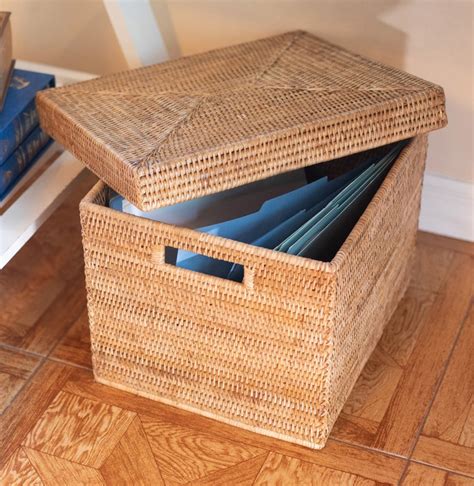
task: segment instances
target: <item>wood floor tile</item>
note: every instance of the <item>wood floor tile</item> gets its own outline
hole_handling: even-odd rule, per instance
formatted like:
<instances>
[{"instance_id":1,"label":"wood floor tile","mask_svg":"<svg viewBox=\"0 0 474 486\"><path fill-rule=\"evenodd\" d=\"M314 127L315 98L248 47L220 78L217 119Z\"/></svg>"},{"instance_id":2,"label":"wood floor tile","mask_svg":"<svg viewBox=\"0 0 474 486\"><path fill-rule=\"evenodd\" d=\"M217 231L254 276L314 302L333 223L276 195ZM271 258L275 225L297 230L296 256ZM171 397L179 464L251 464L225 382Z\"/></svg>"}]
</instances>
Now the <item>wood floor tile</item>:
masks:
<instances>
[{"instance_id":1,"label":"wood floor tile","mask_svg":"<svg viewBox=\"0 0 474 486\"><path fill-rule=\"evenodd\" d=\"M428 245L432 246L436 246L463 253L474 255L474 243L467 241L452 238L422 231L419 231L417 240L419 243Z\"/></svg>"},{"instance_id":2,"label":"wood floor tile","mask_svg":"<svg viewBox=\"0 0 474 486\"><path fill-rule=\"evenodd\" d=\"M223 470L219 470L204 477L187 483L187 486L205 486L222 485L245 486L254 486L256 478L269 454L265 452L263 455L257 456Z\"/></svg>"},{"instance_id":3,"label":"wood floor tile","mask_svg":"<svg viewBox=\"0 0 474 486\"><path fill-rule=\"evenodd\" d=\"M445 485L446 486L474 486L474 479L459 475L451 473L449 473L446 480Z\"/></svg>"},{"instance_id":4,"label":"wood floor tile","mask_svg":"<svg viewBox=\"0 0 474 486\"><path fill-rule=\"evenodd\" d=\"M422 432L426 436L438 438L442 440L470 448L474 448L474 307L471 307L471 311L464 324L451 360Z\"/></svg>"},{"instance_id":5,"label":"wood floor tile","mask_svg":"<svg viewBox=\"0 0 474 486\"><path fill-rule=\"evenodd\" d=\"M86 306L86 294L85 290L84 277L81 271L77 276L68 283L51 304L48 308L22 338L17 346L28 351L44 355L47 355L51 350L64 335L81 314Z\"/></svg>"},{"instance_id":6,"label":"wood floor tile","mask_svg":"<svg viewBox=\"0 0 474 486\"><path fill-rule=\"evenodd\" d=\"M358 380L332 432L332 437L408 457L413 448L424 419L427 413L472 298L472 287L469 283L472 276L472 259L469 255L451 252L449 273L443 272L444 279L438 293L418 287L410 287L387 327L378 345ZM467 406L467 395L463 392L460 402ZM435 272L437 284L433 288L438 288L441 277Z\"/></svg>"},{"instance_id":7,"label":"wood floor tile","mask_svg":"<svg viewBox=\"0 0 474 486\"><path fill-rule=\"evenodd\" d=\"M72 368L64 366L58 363L45 362L16 396L12 403L0 417L0 468L2 468L13 452L16 451L30 430L48 407L67 380L73 370Z\"/></svg>"},{"instance_id":8,"label":"wood floor tile","mask_svg":"<svg viewBox=\"0 0 474 486\"><path fill-rule=\"evenodd\" d=\"M444 377L425 424L420 438L416 446L413 457L424 462L474 476L474 332L474 307L472 307L470 313L465 322Z\"/></svg>"},{"instance_id":9,"label":"wood floor tile","mask_svg":"<svg viewBox=\"0 0 474 486\"><path fill-rule=\"evenodd\" d=\"M43 225L35 235L34 240L38 244L42 257L47 260L54 270L56 276L67 281L74 277L83 266L83 256L79 212L79 202L83 197L96 182L98 178L86 169L81 174L74 182L68 197L64 202Z\"/></svg>"},{"instance_id":10,"label":"wood floor tile","mask_svg":"<svg viewBox=\"0 0 474 486\"><path fill-rule=\"evenodd\" d=\"M417 343L420 333L424 326L436 297L435 293L414 287L410 287L387 326L374 352L370 358L355 385L333 429L332 436L350 442L373 447L380 424L384 417L398 388L401 378Z\"/></svg>"},{"instance_id":11,"label":"wood floor tile","mask_svg":"<svg viewBox=\"0 0 474 486\"><path fill-rule=\"evenodd\" d=\"M46 362L16 399L19 416L6 413L11 434L4 433L0 418L0 437L5 441L5 463L21 442L29 449L83 466L100 468L104 481L110 480L111 471L115 469L117 475L130 473L136 480L137 471L127 466L129 460L139 465L140 471L147 471L147 478L153 477L152 471L157 474L147 450L147 443L153 453L155 463L167 485L183 484L187 481L212 481L212 474L221 473L222 478L231 477L244 469L246 463L254 473L257 465L250 460L263 457L269 451L329 470L325 473L339 477L391 484L396 484L404 468L404 460L330 440L324 450L317 451L242 430L141 397L95 383L90 371L66 366L56 362ZM139 415L145 422L141 428L136 419ZM136 450L140 450L138 459Z\"/></svg>"},{"instance_id":12,"label":"wood floor tile","mask_svg":"<svg viewBox=\"0 0 474 486\"><path fill-rule=\"evenodd\" d=\"M433 437L428 437L421 435L417 443L413 455L413 459L426 463L444 467L453 471L462 473L474 477L474 450L469 448L450 443Z\"/></svg>"},{"instance_id":13,"label":"wood floor tile","mask_svg":"<svg viewBox=\"0 0 474 486\"><path fill-rule=\"evenodd\" d=\"M324 449L317 451L293 444L254 433L241 429L195 414L94 382L91 372L81 369L76 369L70 380L64 386L65 391L90 399L124 408L157 421L163 421L176 426L179 431L182 427L221 439L242 443L245 447L250 446L261 449L274 451L284 455L325 467L339 470L384 483L396 484L402 474L405 464L404 460L373 451L334 441L330 439Z\"/></svg>"},{"instance_id":14,"label":"wood floor tile","mask_svg":"<svg viewBox=\"0 0 474 486\"><path fill-rule=\"evenodd\" d=\"M0 305L2 309L0 316L0 343L19 347L23 338L45 312L65 287L65 282L55 277L49 263L45 262L41 264L24 265L30 268L30 273L26 268L17 272L7 266L0 274Z\"/></svg>"},{"instance_id":15,"label":"wood floor tile","mask_svg":"<svg viewBox=\"0 0 474 486\"><path fill-rule=\"evenodd\" d=\"M272 485L280 484L283 485L319 486L324 484L333 485L368 486L375 486L377 482L345 472L320 466L272 452L270 453L255 482L255 486Z\"/></svg>"},{"instance_id":16,"label":"wood floor tile","mask_svg":"<svg viewBox=\"0 0 474 486\"><path fill-rule=\"evenodd\" d=\"M405 464L404 460L372 451L359 448L348 444L344 444L329 440L324 449L315 452L309 457L296 451L288 451L287 455L319 465L365 478L370 479L378 483L391 484L397 484L403 471ZM285 453L284 448L279 449L275 447L275 452Z\"/></svg>"},{"instance_id":17,"label":"wood floor tile","mask_svg":"<svg viewBox=\"0 0 474 486\"><path fill-rule=\"evenodd\" d=\"M36 450L87 466L98 468L102 465L118 443L132 421L136 414L120 408L89 400L60 391L25 439L23 445Z\"/></svg>"},{"instance_id":18,"label":"wood floor tile","mask_svg":"<svg viewBox=\"0 0 474 486\"><path fill-rule=\"evenodd\" d=\"M90 336L88 316L86 307L84 307L79 317L66 334L57 345L51 353L50 357L58 359L77 365L92 368Z\"/></svg>"},{"instance_id":19,"label":"wood floor tile","mask_svg":"<svg viewBox=\"0 0 474 486\"><path fill-rule=\"evenodd\" d=\"M5 486L42 486L43 483L37 472L29 460L23 448L18 448L10 457L3 467L0 467L0 485Z\"/></svg>"},{"instance_id":20,"label":"wood floor tile","mask_svg":"<svg viewBox=\"0 0 474 486\"><path fill-rule=\"evenodd\" d=\"M370 447L373 442L379 426L379 422L347 414L343 411L342 411L332 429L331 436L350 443L362 445L368 447Z\"/></svg>"},{"instance_id":21,"label":"wood floor tile","mask_svg":"<svg viewBox=\"0 0 474 486\"><path fill-rule=\"evenodd\" d=\"M412 286L422 289L435 292L439 291L445 280L451 268L452 261L455 255L453 250L443 247L432 246L418 242L416 250L416 256L412 280Z\"/></svg>"},{"instance_id":22,"label":"wood floor tile","mask_svg":"<svg viewBox=\"0 0 474 486\"><path fill-rule=\"evenodd\" d=\"M373 447L403 455L408 455L412 449L442 373L446 364L463 320L472 299L472 290L468 284L472 276L472 258L463 254L457 254L453 260L453 267L442 289L431 307L419 336L415 347L397 388L378 430Z\"/></svg>"},{"instance_id":23,"label":"wood floor tile","mask_svg":"<svg viewBox=\"0 0 474 486\"><path fill-rule=\"evenodd\" d=\"M0 372L8 374L22 379L26 379L30 377L32 373L37 367L40 361L39 357L30 355L12 350L0 348Z\"/></svg>"},{"instance_id":24,"label":"wood floor tile","mask_svg":"<svg viewBox=\"0 0 474 486\"><path fill-rule=\"evenodd\" d=\"M43 354L50 351L51 345L56 343L57 334L65 330L60 320L48 326L44 319L45 314L48 319L54 318L47 312L54 303L68 295L69 281L82 273L83 260L78 209L78 204L88 188L94 183L95 177L88 173L84 173L75 184L69 197L44 224L30 241L19 252L0 273L0 306L3 310L0 314L0 342ZM85 284L81 283L82 293Z\"/></svg>"},{"instance_id":25,"label":"wood floor tile","mask_svg":"<svg viewBox=\"0 0 474 486\"><path fill-rule=\"evenodd\" d=\"M93 468L85 466L51 455L40 452L29 448L25 448L26 455L41 479L42 483L46 486L64 486L65 484L74 485L101 486L105 486L105 483L100 472Z\"/></svg>"},{"instance_id":26,"label":"wood floor tile","mask_svg":"<svg viewBox=\"0 0 474 486\"><path fill-rule=\"evenodd\" d=\"M445 470L432 467L427 465L414 462L410 462L409 466L399 486L474 486L474 478L469 477L453 473Z\"/></svg>"},{"instance_id":27,"label":"wood floor tile","mask_svg":"<svg viewBox=\"0 0 474 486\"><path fill-rule=\"evenodd\" d=\"M11 403L16 395L39 364L40 358L9 350L0 348L0 415L5 409Z\"/></svg>"},{"instance_id":28,"label":"wood floor tile","mask_svg":"<svg viewBox=\"0 0 474 486\"><path fill-rule=\"evenodd\" d=\"M382 420L401 377L403 369L386 354L383 353L377 348L369 359L350 396L343 410L346 415L370 420L377 423Z\"/></svg>"},{"instance_id":29,"label":"wood floor tile","mask_svg":"<svg viewBox=\"0 0 474 486\"><path fill-rule=\"evenodd\" d=\"M25 384L26 380L17 377L6 373L0 372L0 415L7 408L17 394L21 389L24 384Z\"/></svg>"},{"instance_id":30,"label":"wood floor tile","mask_svg":"<svg viewBox=\"0 0 474 486\"><path fill-rule=\"evenodd\" d=\"M432 306L436 298L436 293L421 290L416 288L410 287L395 312L380 340L377 346L376 351L379 355L383 356L386 362L393 367L399 367L404 369L408 363L410 358L417 343L419 335L428 317Z\"/></svg>"},{"instance_id":31,"label":"wood floor tile","mask_svg":"<svg viewBox=\"0 0 474 486\"><path fill-rule=\"evenodd\" d=\"M144 415L139 416L164 479L166 483L181 484L204 477L212 472L230 467L262 454L263 450L249 445L245 445L198 431L192 428L181 426Z\"/></svg>"},{"instance_id":32,"label":"wood floor tile","mask_svg":"<svg viewBox=\"0 0 474 486\"><path fill-rule=\"evenodd\" d=\"M100 471L108 484L125 484L142 485L149 484L155 486L160 486L165 484L162 477L154 457L144 430L139 418L136 415L110 455L101 467Z\"/></svg>"},{"instance_id":33,"label":"wood floor tile","mask_svg":"<svg viewBox=\"0 0 474 486\"><path fill-rule=\"evenodd\" d=\"M448 477L448 473L445 471L433 468L425 465L411 462L400 486L444 486Z\"/></svg>"}]
</instances>

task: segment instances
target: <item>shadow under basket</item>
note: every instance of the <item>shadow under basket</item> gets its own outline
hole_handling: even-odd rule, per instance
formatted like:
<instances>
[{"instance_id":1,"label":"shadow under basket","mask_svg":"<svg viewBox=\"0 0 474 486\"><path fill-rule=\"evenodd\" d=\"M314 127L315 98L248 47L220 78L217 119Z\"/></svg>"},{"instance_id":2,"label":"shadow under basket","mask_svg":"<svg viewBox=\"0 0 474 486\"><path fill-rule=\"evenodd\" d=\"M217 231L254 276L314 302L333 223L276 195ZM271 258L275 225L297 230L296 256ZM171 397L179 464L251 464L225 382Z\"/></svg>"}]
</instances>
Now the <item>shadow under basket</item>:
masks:
<instances>
[{"instance_id":1,"label":"shadow under basket","mask_svg":"<svg viewBox=\"0 0 474 486\"><path fill-rule=\"evenodd\" d=\"M109 188L102 182L98 183L80 205L94 372L97 381L266 435L314 448L323 448L334 423L355 382L407 287L413 263L427 140L426 134L415 137L403 150L362 216L331 262L321 262L249 245L189 229L132 216L107 207ZM244 272L244 282L235 282L187 270L165 263L166 247L177 248L242 265Z\"/></svg>"}]
</instances>

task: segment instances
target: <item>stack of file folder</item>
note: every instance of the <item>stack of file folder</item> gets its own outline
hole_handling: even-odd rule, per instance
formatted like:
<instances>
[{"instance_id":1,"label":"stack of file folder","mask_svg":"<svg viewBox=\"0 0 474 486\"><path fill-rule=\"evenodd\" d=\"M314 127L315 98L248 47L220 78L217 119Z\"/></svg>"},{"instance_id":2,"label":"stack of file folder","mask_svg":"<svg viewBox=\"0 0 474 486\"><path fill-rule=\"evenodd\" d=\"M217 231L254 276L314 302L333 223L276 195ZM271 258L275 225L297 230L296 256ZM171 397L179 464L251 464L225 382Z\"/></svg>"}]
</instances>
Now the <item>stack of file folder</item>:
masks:
<instances>
[{"instance_id":1,"label":"stack of file folder","mask_svg":"<svg viewBox=\"0 0 474 486\"><path fill-rule=\"evenodd\" d=\"M265 248L303 257L326 261L332 260L371 200L407 141L402 141L377 149L357 154L339 164L337 160L326 164L327 174L323 174L317 164L312 168L298 170L217 194L147 212L141 211L116 193L110 198L109 206L117 210L154 220L196 229L203 232ZM165 261L179 267L236 281L243 281L243 267L239 265L178 249L167 249ZM339 166L347 168L336 177L328 172ZM315 170L321 173L314 176Z\"/></svg>"}]
</instances>

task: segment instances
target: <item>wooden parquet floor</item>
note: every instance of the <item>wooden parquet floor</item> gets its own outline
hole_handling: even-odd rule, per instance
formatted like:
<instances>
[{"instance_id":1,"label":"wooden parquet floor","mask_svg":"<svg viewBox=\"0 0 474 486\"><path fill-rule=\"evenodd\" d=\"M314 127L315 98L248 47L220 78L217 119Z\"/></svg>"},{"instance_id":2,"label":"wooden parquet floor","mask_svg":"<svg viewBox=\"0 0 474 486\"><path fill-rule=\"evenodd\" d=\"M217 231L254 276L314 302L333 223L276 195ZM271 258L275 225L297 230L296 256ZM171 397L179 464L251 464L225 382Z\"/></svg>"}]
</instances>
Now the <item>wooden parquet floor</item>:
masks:
<instances>
[{"instance_id":1,"label":"wooden parquet floor","mask_svg":"<svg viewBox=\"0 0 474 486\"><path fill-rule=\"evenodd\" d=\"M335 427L325 449L317 451L261 436L94 382L91 367L78 212L78 201L95 180L87 173L77 183L73 193L0 275L0 484L5 485L212 485L434 485L474 485L474 386L473 245L420 232L416 271L409 289L359 379Z\"/></svg>"}]
</instances>

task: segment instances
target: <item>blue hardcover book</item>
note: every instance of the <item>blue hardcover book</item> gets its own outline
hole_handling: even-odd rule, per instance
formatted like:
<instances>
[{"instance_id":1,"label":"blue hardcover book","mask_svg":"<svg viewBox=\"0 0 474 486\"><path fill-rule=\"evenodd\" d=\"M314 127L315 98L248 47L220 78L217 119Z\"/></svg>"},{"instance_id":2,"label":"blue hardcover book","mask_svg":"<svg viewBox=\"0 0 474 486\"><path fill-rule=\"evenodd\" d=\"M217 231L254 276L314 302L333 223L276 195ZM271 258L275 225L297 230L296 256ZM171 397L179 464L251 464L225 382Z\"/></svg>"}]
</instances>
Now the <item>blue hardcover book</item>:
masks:
<instances>
[{"instance_id":1,"label":"blue hardcover book","mask_svg":"<svg viewBox=\"0 0 474 486\"><path fill-rule=\"evenodd\" d=\"M9 190L16 182L19 178L29 167L34 162L35 158L39 153L48 143L51 139L37 126L30 134L27 138L0 167L0 198L2 198L5 192Z\"/></svg>"},{"instance_id":2,"label":"blue hardcover book","mask_svg":"<svg viewBox=\"0 0 474 486\"><path fill-rule=\"evenodd\" d=\"M0 166L2 166L13 152L32 131L38 124L38 116L36 111L35 96L38 91L55 86L55 80L53 75L33 72L17 69L15 69L8 90L3 110L0 113Z\"/></svg>"}]
</instances>

